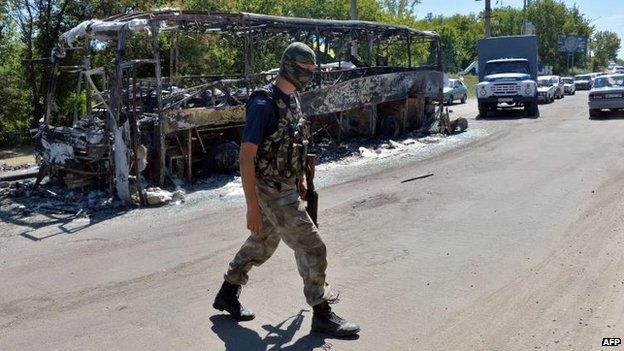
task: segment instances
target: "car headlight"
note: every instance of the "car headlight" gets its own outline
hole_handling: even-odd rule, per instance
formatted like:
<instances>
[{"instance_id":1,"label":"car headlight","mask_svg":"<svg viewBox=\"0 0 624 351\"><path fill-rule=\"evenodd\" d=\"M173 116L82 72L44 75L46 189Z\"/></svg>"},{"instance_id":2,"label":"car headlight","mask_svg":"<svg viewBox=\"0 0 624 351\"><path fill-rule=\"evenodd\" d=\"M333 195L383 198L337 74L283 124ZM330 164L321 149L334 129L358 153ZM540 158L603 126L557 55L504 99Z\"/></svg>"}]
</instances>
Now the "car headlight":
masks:
<instances>
[{"instance_id":1,"label":"car headlight","mask_svg":"<svg viewBox=\"0 0 624 351\"><path fill-rule=\"evenodd\" d=\"M527 95L531 95L533 92L532 86L530 85L526 85L524 91L526 96Z\"/></svg>"},{"instance_id":2,"label":"car headlight","mask_svg":"<svg viewBox=\"0 0 624 351\"><path fill-rule=\"evenodd\" d=\"M487 94L487 88L486 90L485 86L480 86L478 90L479 90L479 95L483 97L485 97Z\"/></svg>"}]
</instances>

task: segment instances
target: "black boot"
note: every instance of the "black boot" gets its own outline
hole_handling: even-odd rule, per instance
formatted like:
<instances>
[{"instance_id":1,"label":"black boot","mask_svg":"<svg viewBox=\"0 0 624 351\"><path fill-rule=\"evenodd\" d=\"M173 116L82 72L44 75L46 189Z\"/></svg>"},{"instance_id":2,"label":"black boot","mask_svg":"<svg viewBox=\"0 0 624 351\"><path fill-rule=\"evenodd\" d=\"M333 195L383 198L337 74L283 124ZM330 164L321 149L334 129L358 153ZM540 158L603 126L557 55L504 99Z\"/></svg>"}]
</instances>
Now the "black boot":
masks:
<instances>
[{"instance_id":1,"label":"black boot","mask_svg":"<svg viewBox=\"0 0 624 351\"><path fill-rule=\"evenodd\" d=\"M252 320L256 317L253 312L243 307L239 301L241 286L224 281L224 282L215 298L213 305L214 308L221 311L227 311L234 319L241 321L247 321Z\"/></svg>"},{"instance_id":2,"label":"black boot","mask_svg":"<svg viewBox=\"0 0 624 351\"><path fill-rule=\"evenodd\" d=\"M326 334L331 336L342 337L354 336L360 331L360 327L353 323L347 321L338 316L333 312L332 312L327 301L313 307L312 331Z\"/></svg>"}]
</instances>

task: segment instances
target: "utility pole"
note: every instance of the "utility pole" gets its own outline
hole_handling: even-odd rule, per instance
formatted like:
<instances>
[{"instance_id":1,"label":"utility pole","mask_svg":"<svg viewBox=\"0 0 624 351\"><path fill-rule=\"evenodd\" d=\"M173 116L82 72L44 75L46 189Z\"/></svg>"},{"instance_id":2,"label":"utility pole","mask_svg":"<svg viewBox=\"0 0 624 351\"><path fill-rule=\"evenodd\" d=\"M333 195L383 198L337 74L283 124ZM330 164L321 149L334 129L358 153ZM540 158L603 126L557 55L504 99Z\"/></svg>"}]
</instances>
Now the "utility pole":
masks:
<instances>
[{"instance_id":1,"label":"utility pole","mask_svg":"<svg viewBox=\"0 0 624 351\"><path fill-rule=\"evenodd\" d=\"M491 37L491 0L485 0L485 10L484 14L485 28L485 37L487 38Z\"/></svg>"},{"instance_id":2,"label":"utility pole","mask_svg":"<svg viewBox=\"0 0 624 351\"><path fill-rule=\"evenodd\" d=\"M356 20L358 19L357 10L357 0L351 0L351 4L350 13L351 20ZM355 41L351 41L351 55L356 55L357 53L357 49Z\"/></svg>"},{"instance_id":3,"label":"utility pole","mask_svg":"<svg viewBox=\"0 0 624 351\"><path fill-rule=\"evenodd\" d=\"M524 35L526 35L526 25L527 19L526 15L527 5L527 0L524 0L523 7L523 22L521 30L521 34Z\"/></svg>"}]
</instances>

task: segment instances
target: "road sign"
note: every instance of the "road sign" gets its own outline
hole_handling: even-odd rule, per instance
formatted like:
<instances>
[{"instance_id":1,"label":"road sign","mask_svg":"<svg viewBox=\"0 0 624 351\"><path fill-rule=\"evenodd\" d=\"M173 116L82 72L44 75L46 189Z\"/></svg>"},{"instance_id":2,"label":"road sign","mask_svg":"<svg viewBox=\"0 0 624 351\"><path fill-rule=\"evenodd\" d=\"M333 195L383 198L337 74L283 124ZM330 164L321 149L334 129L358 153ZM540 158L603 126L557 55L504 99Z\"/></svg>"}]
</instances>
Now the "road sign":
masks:
<instances>
[{"instance_id":1,"label":"road sign","mask_svg":"<svg viewBox=\"0 0 624 351\"><path fill-rule=\"evenodd\" d=\"M584 53L587 49L587 36L567 35L563 34L559 35L557 43L559 52L570 53L580 52Z\"/></svg>"}]
</instances>

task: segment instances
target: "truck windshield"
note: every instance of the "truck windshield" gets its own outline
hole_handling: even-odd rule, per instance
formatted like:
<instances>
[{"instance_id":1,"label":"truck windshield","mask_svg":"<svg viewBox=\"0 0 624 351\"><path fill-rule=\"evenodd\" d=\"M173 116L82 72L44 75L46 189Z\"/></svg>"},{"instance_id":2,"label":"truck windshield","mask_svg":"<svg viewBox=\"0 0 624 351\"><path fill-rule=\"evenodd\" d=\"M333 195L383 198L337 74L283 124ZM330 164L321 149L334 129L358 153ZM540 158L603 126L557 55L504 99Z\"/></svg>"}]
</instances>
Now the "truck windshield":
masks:
<instances>
[{"instance_id":1,"label":"truck windshield","mask_svg":"<svg viewBox=\"0 0 624 351\"><path fill-rule=\"evenodd\" d=\"M575 81L571 78L563 78L562 80L564 84L570 84L574 82Z\"/></svg>"},{"instance_id":2,"label":"truck windshield","mask_svg":"<svg viewBox=\"0 0 624 351\"><path fill-rule=\"evenodd\" d=\"M486 64L485 75L499 74L504 73L514 73L529 74L528 62L524 61L507 61L503 62L490 62Z\"/></svg>"},{"instance_id":3,"label":"truck windshield","mask_svg":"<svg viewBox=\"0 0 624 351\"><path fill-rule=\"evenodd\" d=\"M589 75L583 75L579 76L575 76L575 81L587 81L591 79Z\"/></svg>"}]
</instances>

